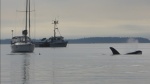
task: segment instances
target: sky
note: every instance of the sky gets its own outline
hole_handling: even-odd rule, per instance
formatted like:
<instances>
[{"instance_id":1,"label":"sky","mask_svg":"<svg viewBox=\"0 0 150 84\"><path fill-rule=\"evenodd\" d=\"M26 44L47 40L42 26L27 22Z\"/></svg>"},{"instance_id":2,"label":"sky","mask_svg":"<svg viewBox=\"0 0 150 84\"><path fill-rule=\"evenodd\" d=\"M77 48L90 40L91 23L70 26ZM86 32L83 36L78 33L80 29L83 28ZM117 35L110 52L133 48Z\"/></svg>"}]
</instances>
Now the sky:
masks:
<instances>
[{"instance_id":1,"label":"sky","mask_svg":"<svg viewBox=\"0 0 150 84\"><path fill-rule=\"evenodd\" d=\"M56 19L59 20L59 24L57 25L62 36L63 36L67 39L73 38L94 37L140 37L149 38L150 40L150 0L31 0L31 11L32 9L31 16L31 38L35 38L37 39L44 38L48 38L52 36L53 34L53 27L52 21ZM24 30L25 26L25 13L23 12L17 12L20 11L24 11L25 9L25 0L1 0L1 38L4 39L11 38L12 34L11 30L15 30L14 31L13 35L22 35L22 30Z\"/></svg>"}]
</instances>

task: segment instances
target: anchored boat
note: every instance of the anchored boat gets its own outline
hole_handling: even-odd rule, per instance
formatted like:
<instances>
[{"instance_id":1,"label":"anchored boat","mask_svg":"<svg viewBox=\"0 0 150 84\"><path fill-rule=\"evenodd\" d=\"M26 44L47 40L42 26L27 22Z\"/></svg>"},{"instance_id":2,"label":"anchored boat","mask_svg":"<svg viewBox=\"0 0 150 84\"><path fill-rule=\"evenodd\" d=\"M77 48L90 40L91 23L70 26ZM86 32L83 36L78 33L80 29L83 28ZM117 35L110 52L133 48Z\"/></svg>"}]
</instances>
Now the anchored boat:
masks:
<instances>
[{"instance_id":1,"label":"anchored boat","mask_svg":"<svg viewBox=\"0 0 150 84\"><path fill-rule=\"evenodd\" d=\"M30 31L30 0L26 0L26 12L25 10L26 15L25 28L26 29L22 31L22 36L16 36L12 37L11 44L12 53L13 52L33 52L34 50L34 46L35 46L32 42L30 38L30 37L26 36L28 35L27 25L28 27L27 23L29 22L29 31ZM28 16L29 14L29 19L27 18ZM29 36L30 36L30 32L29 32ZM29 21L27 21L28 19Z\"/></svg>"},{"instance_id":2,"label":"anchored boat","mask_svg":"<svg viewBox=\"0 0 150 84\"><path fill-rule=\"evenodd\" d=\"M54 27L54 36L53 36L48 39L44 38L40 41L42 42L37 42L35 43L36 47L66 47L68 42L69 41L65 41L63 36L59 35L61 36L56 36L56 30L59 31L57 25L58 23L58 21L56 20L53 21ZM59 32L59 33L60 33L61 32Z\"/></svg>"}]
</instances>

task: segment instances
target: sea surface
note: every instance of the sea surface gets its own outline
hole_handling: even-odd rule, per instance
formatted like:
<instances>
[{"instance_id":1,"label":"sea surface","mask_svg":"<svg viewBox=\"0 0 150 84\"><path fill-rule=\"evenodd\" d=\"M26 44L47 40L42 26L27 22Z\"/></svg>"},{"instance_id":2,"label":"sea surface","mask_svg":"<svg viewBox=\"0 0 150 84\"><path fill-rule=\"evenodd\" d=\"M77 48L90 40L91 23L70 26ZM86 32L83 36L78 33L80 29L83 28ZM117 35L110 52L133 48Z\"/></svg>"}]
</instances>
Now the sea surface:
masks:
<instances>
[{"instance_id":1,"label":"sea surface","mask_svg":"<svg viewBox=\"0 0 150 84\"><path fill-rule=\"evenodd\" d=\"M111 44L70 44L65 48L35 48L34 52L32 53L11 53L11 50L10 45L1 45L1 68L0 66L1 72L1 84L150 84L150 44L148 43L123 43L115 44L109 43ZM125 55L123 54L136 50L142 50L144 54L140 55ZM122 55L112 55L112 53L109 48L109 47L113 47L117 49Z\"/></svg>"}]
</instances>

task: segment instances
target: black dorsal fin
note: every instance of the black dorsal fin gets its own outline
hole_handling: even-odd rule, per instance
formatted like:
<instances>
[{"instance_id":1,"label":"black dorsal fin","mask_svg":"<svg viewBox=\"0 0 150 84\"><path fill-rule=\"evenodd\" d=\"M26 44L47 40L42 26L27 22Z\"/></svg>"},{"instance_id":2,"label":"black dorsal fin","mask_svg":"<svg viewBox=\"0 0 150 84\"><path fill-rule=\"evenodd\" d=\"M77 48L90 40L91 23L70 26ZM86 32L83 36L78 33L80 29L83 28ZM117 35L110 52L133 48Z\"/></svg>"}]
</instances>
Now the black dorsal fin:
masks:
<instances>
[{"instance_id":1,"label":"black dorsal fin","mask_svg":"<svg viewBox=\"0 0 150 84\"><path fill-rule=\"evenodd\" d=\"M115 48L111 47L110 46L111 52L112 50L113 55L119 55L120 54Z\"/></svg>"}]
</instances>

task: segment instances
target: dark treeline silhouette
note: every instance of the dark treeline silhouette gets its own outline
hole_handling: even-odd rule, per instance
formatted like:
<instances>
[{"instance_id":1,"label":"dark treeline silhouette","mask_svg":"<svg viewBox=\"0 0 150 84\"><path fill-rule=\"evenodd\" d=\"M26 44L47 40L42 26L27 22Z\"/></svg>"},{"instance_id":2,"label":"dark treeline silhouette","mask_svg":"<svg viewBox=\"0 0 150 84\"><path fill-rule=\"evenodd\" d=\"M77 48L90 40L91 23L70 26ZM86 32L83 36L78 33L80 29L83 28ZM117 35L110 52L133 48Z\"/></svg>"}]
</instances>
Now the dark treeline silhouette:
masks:
<instances>
[{"instance_id":1,"label":"dark treeline silhouette","mask_svg":"<svg viewBox=\"0 0 150 84\"><path fill-rule=\"evenodd\" d=\"M69 39L69 41L68 39L69 43L127 43L130 38L131 40L131 38L127 37L89 37L87 38L73 39ZM133 39L135 39L137 42L142 43L150 43L150 40L145 38L137 37L136 37L132 38Z\"/></svg>"},{"instance_id":2,"label":"dark treeline silhouette","mask_svg":"<svg viewBox=\"0 0 150 84\"><path fill-rule=\"evenodd\" d=\"M73 39L67 39L69 43L127 43L129 39L132 39L128 37L87 37L87 38ZM145 38L139 37L132 37L133 40L134 38L137 42L142 43L150 43L150 40ZM1 44L10 44L10 41L12 40L8 39L2 39L4 40L0 40L1 42ZM32 41L39 41L41 40L37 40L33 39Z\"/></svg>"}]
</instances>

